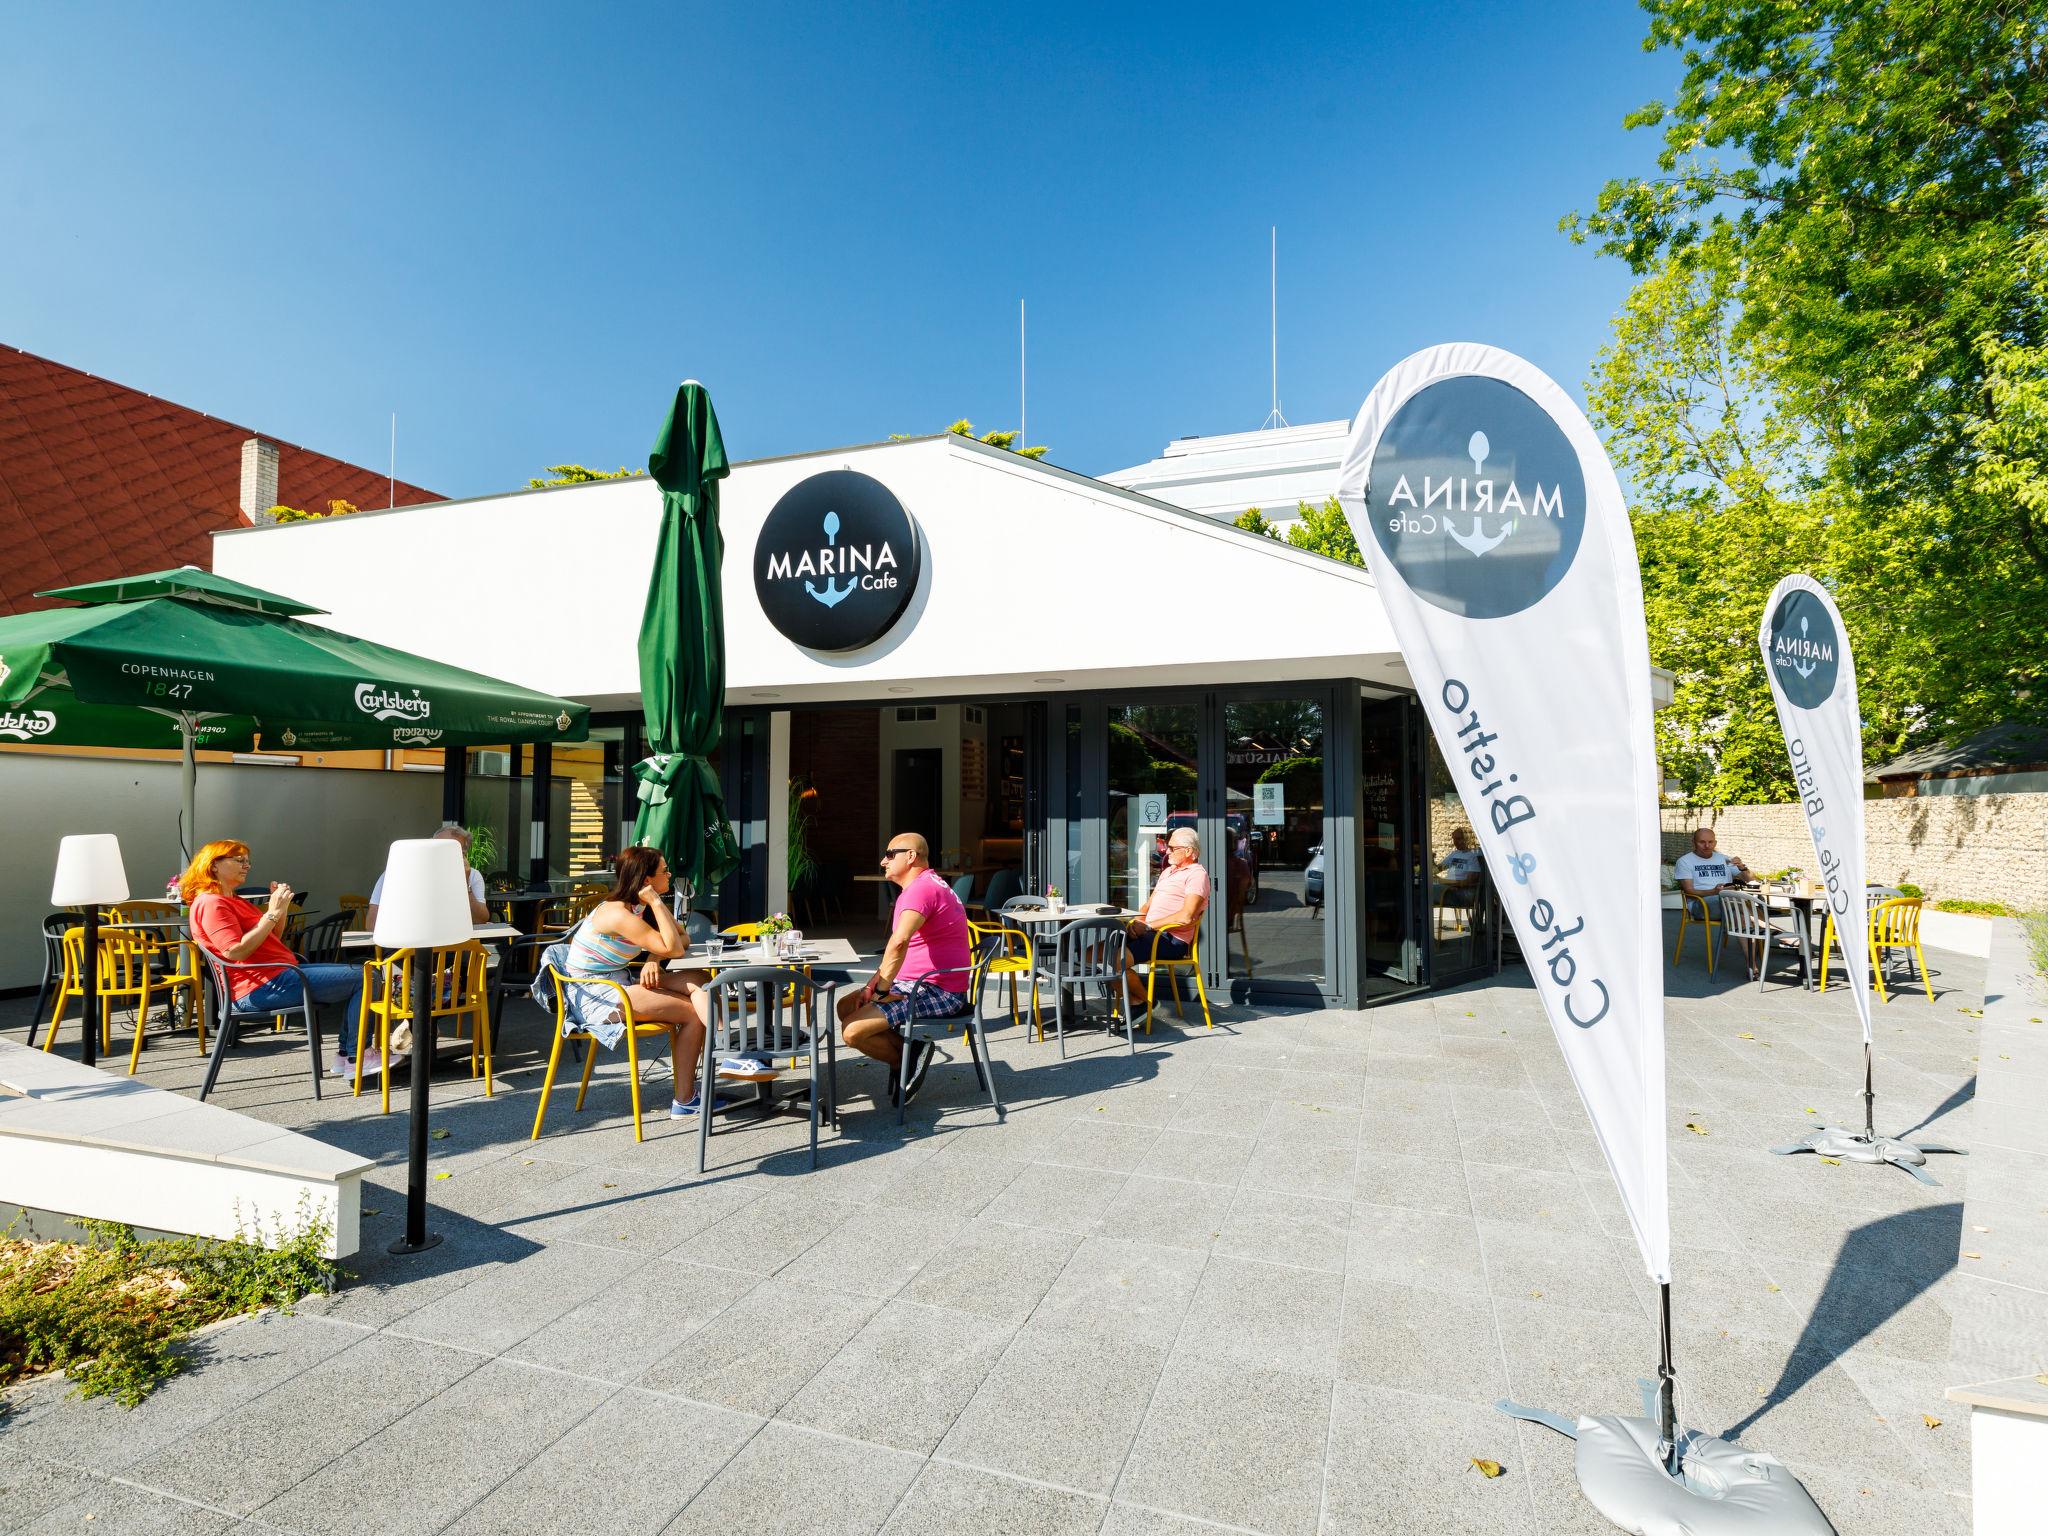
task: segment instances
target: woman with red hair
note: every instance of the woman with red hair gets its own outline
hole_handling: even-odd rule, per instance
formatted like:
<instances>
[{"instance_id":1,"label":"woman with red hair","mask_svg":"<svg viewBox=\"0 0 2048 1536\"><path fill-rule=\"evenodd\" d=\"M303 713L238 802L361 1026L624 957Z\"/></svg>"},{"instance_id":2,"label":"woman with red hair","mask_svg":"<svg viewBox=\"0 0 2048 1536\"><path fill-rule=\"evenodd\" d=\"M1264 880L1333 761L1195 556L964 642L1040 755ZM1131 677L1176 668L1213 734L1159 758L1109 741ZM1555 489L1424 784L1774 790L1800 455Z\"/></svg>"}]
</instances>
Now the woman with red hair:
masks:
<instances>
[{"instance_id":1,"label":"woman with red hair","mask_svg":"<svg viewBox=\"0 0 2048 1536\"><path fill-rule=\"evenodd\" d=\"M233 1000L230 1012L257 1015L299 1006L303 995L316 1005L347 1001L338 1033L337 1054L328 1071L333 1076L353 1075L351 1025L359 1010L362 972L358 966L334 963L302 963L276 935L287 916L294 892L286 885L272 881L267 904L261 908L233 893L247 881L250 867L250 846L238 840L216 840L201 847L179 881L180 892L189 905L191 934L208 952L236 967L226 972ZM366 1069L376 1070L379 1063L365 1059Z\"/></svg>"}]
</instances>

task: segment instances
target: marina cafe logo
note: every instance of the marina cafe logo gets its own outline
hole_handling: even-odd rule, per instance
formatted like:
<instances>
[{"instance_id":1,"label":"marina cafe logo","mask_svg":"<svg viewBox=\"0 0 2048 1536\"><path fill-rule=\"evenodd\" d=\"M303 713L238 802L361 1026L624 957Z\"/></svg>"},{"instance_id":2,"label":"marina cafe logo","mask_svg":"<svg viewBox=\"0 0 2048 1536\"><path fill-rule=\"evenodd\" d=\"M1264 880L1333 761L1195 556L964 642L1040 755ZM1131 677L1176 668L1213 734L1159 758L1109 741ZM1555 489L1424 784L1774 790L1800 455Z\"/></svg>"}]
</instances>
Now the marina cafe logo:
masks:
<instances>
[{"instance_id":1,"label":"marina cafe logo","mask_svg":"<svg viewBox=\"0 0 2048 1536\"><path fill-rule=\"evenodd\" d=\"M50 710L0 711L0 737L25 742L39 740L52 732L58 723L56 715Z\"/></svg>"},{"instance_id":2,"label":"marina cafe logo","mask_svg":"<svg viewBox=\"0 0 2048 1536\"><path fill-rule=\"evenodd\" d=\"M431 712L431 703L415 688L408 697L375 683L366 682L355 685L354 702L360 711L380 721L395 721L418 725L427 720Z\"/></svg>"},{"instance_id":3,"label":"marina cafe logo","mask_svg":"<svg viewBox=\"0 0 2048 1536\"><path fill-rule=\"evenodd\" d=\"M819 651L848 651L870 644L889 631L903 614L916 587L922 557L917 528L896 495L875 478L848 469L809 476L786 492L770 510L757 541L753 572L756 595L766 616L779 632L800 646Z\"/></svg>"},{"instance_id":4,"label":"marina cafe logo","mask_svg":"<svg viewBox=\"0 0 2048 1536\"><path fill-rule=\"evenodd\" d=\"M1494 618L1519 613L1545 598L1569 571L1583 538L1586 515L1585 481L1577 453L1550 414L1515 386L1491 377L1461 376L1430 383L1403 403L1379 436L1367 488L1366 509L1375 540L1412 589L1432 606L1470 618Z\"/></svg>"},{"instance_id":5,"label":"marina cafe logo","mask_svg":"<svg viewBox=\"0 0 2048 1536\"><path fill-rule=\"evenodd\" d=\"M1826 604L1813 592L1796 588L1786 594L1773 614L1770 635L1769 664L1777 685L1791 704L1804 709L1816 708L1832 695L1839 675L1840 641Z\"/></svg>"}]
</instances>

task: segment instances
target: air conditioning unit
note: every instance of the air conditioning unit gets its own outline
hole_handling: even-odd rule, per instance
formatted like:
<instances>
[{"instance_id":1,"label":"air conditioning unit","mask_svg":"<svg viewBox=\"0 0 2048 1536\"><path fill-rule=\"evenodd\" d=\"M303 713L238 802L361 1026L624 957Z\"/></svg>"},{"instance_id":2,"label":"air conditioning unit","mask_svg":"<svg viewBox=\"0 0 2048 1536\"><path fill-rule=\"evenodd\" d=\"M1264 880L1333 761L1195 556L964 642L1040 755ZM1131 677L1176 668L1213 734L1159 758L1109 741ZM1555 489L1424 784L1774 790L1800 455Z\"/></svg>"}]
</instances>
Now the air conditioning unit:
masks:
<instances>
[{"instance_id":1,"label":"air conditioning unit","mask_svg":"<svg viewBox=\"0 0 2048 1536\"><path fill-rule=\"evenodd\" d=\"M510 777L512 772L511 753L503 750L473 750L469 755L469 772L480 777Z\"/></svg>"}]
</instances>

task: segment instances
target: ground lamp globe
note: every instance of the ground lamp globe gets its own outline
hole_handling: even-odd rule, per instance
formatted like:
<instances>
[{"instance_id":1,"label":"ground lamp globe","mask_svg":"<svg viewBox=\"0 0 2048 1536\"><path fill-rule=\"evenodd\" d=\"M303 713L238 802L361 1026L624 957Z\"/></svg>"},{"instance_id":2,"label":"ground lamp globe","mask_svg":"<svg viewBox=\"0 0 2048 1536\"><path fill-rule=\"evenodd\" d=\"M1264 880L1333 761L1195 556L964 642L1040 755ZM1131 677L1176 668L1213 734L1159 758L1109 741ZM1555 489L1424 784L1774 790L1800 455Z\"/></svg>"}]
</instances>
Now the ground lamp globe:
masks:
<instances>
[{"instance_id":1,"label":"ground lamp globe","mask_svg":"<svg viewBox=\"0 0 2048 1536\"><path fill-rule=\"evenodd\" d=\"M81 975L83 1011L81 1061L87 1065L95 1064L99 1010L98 985L99 907L129 900L130 892L117 835L108 833L71 835L61 838L50 899L53 907L80 907L83 912Z\"/></svg>"},{"instance_id":2,"label":"ground lamp globe","mask_svg":"<svg viewBox=\"0 0 2048 1536\"><path fill-rule=\"evenodd\" d=\"M390 847L373 940L386 953L402 949L415 951L410 1004L413 1032L410 1090L407 1212L404 1236L389 1246L394 1254L417 1252L437 1244L440 1238L426 1231L426 1201L429 1087L433 1053L431 1010L433 975L431 951L468 942L472 936L467 877L460 844L446 838L395 841Z\"/></svg>"}]
</instances>

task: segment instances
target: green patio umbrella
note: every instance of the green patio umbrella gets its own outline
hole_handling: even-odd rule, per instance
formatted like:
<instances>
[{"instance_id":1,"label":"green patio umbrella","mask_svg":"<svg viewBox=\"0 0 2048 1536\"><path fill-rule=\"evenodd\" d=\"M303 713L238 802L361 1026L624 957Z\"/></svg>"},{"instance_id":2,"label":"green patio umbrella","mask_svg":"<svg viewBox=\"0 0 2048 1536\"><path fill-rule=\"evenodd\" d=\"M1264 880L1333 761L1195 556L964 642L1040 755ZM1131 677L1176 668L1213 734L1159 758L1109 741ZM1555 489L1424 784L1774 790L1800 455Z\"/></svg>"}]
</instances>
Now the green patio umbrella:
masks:
<instances>
[{"instance_id":1,"label":"green patio umbrella","mask_svg":"<svg viewBox=\"0 0 2048 1536\"><path fill-rule=\"evenodd\" d=\"M693 379L680 385L649 457L649 472L664 494L660 534L639 636L638 655L649 758L635 766L638 799L634 840L661 849L675 879L700 892L719 882L738 865L739 855L710 756L720 744L725 683L721 566L723 543L718 521L718 483L729 471L724 445L708 392Z\"/></svg>"},{"instance_id":2,"label":"green patio umbrella","mask_svg":"<svg viewBox=\"0 0 2048 1536\"><path fill-rule=\"evenodd\" d=\"M39 593L85 605L0 617L0 739L59 745L182 748L184 773L180 844L191 856L196 785L194 750L298 749L391 748L588 739L588 707L304 622L322 610L191 567Z\"/></svg>"}]
</instances>

